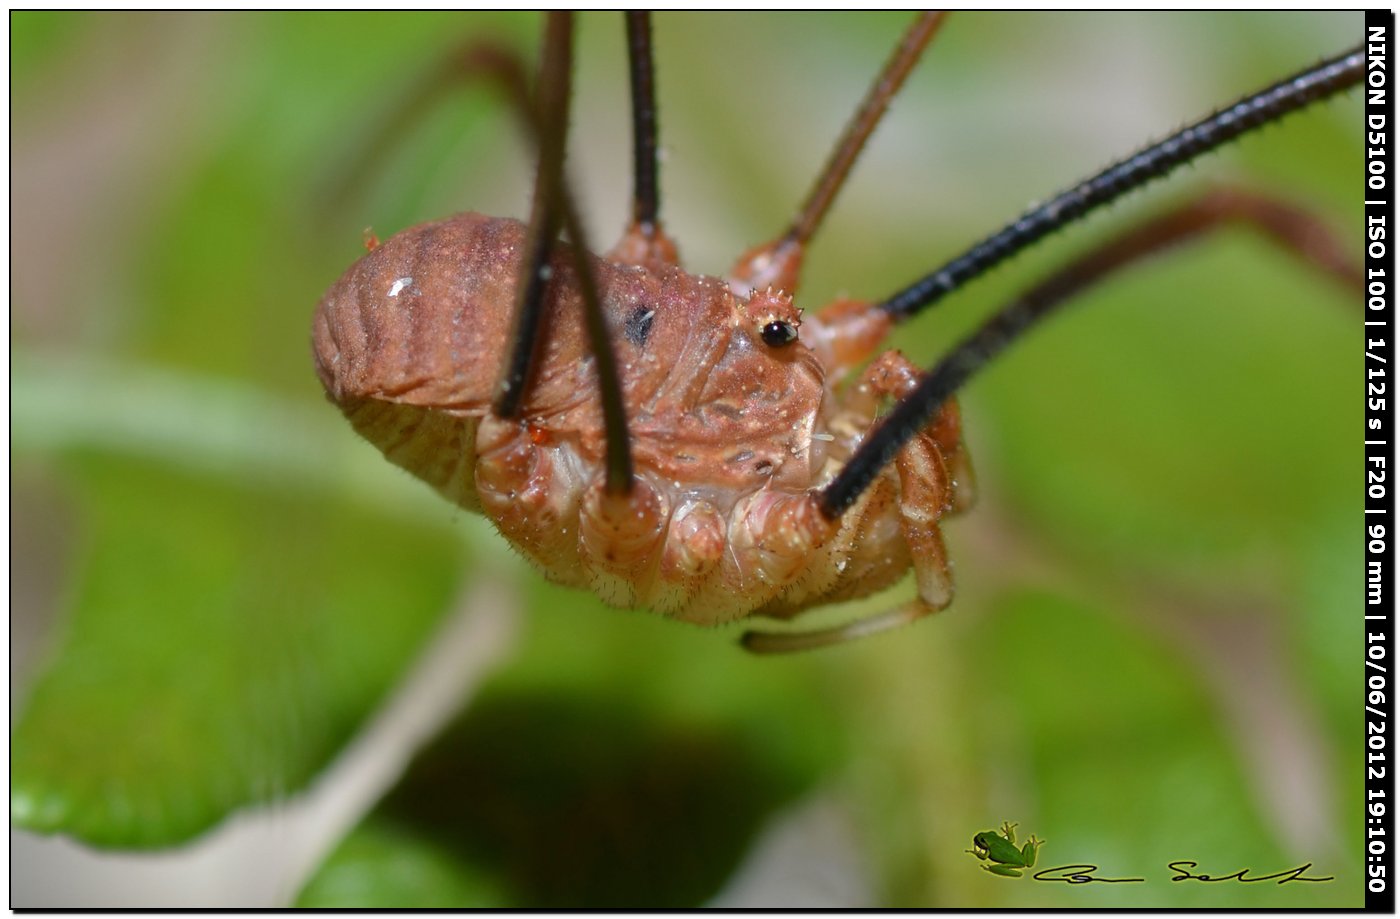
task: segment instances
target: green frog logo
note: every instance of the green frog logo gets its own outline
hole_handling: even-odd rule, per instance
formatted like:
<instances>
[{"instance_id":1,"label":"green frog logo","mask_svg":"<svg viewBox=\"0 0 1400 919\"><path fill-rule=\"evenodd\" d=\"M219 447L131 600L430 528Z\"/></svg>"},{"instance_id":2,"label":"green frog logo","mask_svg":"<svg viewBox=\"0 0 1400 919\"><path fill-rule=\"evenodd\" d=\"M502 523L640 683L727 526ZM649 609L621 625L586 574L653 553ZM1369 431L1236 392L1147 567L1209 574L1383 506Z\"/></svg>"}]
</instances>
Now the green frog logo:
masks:
<instances>
[{"instance_id":1,"label":"green frog logo","mask_svg":"<svg viewBox=\"0 0 1400 919\"><path fill-rule=\"evenodd\" d=\"M986 863L982 867L991 873L1006 877L1021 877L1024 870L1034 866L1036 862L1037 850L1044 843L1032 835L1022 848L1016 848L1015 824L1003 823L1000 833L991 830L978 833L973 837L973 847L966 851Z\"/></svg>"}]
</instances>

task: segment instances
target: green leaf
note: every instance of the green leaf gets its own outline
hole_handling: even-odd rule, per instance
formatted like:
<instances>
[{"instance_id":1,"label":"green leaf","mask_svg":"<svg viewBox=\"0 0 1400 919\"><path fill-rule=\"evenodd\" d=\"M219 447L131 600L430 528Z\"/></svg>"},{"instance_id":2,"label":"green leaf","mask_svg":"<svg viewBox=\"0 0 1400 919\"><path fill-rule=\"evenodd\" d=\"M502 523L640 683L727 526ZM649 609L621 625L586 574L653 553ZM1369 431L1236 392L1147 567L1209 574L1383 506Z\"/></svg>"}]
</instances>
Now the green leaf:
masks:
<instances>
[{"instance_id":1,"label":"green leaf","mask_svg":"<svg viewBox=\"0 0 1400 919\"><path fill-rule=\"evenodd\" d=\"M408 524L343 502L280 489L217 481L154 462L86 452L64 464L76 485L84 541L75 563L67 633L52 664L37 683L12 737L11 813L14 826L45 832L64 832L96 845L138 847L174 845L211 826L235 809L299 790L331 759L401 674L454 594L461 544L445 531Z\"/></svg>"}]
</instances>

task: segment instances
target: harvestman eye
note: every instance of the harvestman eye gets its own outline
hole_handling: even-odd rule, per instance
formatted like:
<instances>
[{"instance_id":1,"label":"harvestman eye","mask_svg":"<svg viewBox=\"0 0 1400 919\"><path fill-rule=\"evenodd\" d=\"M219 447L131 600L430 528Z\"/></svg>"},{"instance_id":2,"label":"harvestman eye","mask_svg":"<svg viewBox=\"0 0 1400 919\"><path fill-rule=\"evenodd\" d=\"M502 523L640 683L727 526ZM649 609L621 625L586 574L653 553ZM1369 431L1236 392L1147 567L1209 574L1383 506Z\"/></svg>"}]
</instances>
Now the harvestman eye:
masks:
<instances>
[{"instance_id":1,"label":"harvestman eye","mask_svg":"<svg viewBox=\"0 0 1400 919\"><path fill-rule=\"evenodd\" d=\"M1044 237L1213 149L1361 82L1366 59L1360 47L1300 71L1130 155L1022 215L917 281L879 301L840 301L808 315L810 360L774 361L750 346L740 304L755 289L798 290L804 253L874 128L946 18L941 12L917 16L864 98L794 220L780 236L743 254L725 279L688 274L660 222L654 80L649 13L626 14L634 135L634 187L630 220L618 244L603 257L592 255L564 175L573 21L571 13L548 13L537 85L531 88L516 56L493 46L471 46L447 61L446 76L490 80L503 90L539 156L528 224L469 213L404 230L367 253L327 292L316 312L313 333L317 370L327 392L361 434L456 504L489 517L508 540L555 582L591 590L611 605L649 608L684 621L712 625L758 616L788 621L815 607L882 591L913 569L917 597L894 610L826 630L746 633L750 651L792 651L853 639L915 620L950 604L953 586L940 526L973 505L972 478L955 392L988 361L1062 304L1122 268L1226 224L1243 223L1349 289L1361 290L1361 269L1327 227L1305 211L1267 196L1223 188L1142 222L1067 264L996 313L927 373L881 344L890 330ZM765 345L782 349L798 339L796 324L772 318L758 331ZM411 278L415 297L393 296ZM882 404L892 397L898 404L877 422Z\"/></svg>"},{"instance_id":2,"label":"harvestman eye","mask_svg":"<svg viewBox=\"0 0 1400 919\"><path fill-rule=\"evenodd\" d=\"M761 331L761 337L766 344L773 347L781 347L795 342L798 338L798 329L793 325L785 321L773 321L764 325Z\"/></svg>"}]
</instances>

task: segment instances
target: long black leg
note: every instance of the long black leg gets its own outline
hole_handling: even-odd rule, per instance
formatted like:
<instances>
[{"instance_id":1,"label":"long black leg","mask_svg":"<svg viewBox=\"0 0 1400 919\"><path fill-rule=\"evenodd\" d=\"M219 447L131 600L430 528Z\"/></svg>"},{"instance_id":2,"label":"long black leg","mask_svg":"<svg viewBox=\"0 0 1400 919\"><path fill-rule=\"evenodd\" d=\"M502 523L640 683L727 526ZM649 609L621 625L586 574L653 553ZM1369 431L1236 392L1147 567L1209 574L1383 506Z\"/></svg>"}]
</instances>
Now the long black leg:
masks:
<instances>
[{"instance_id":1,"label":"long black leg","mask_svg":"<svg viewBox=\"0 0 1400 919\"><path fill-rule=\"evenodd\" d=\"M606 452L605 489L611 495L626 495L631 491L633 476L630 439L617 361L607 320L603 310L591 262L592 254L572 199L565 188L561 197L565 230L572 244L570 251L585 303L585 317L599 383L604 420Z\"/></svg>"},{"instance_id":2,"label":"long black leg","mask_svg":"<svg viewBox=\"0 0 1400 919\"><path fill-rule=\"evenodd\" d=\"M658 220L659 205L656 110L650 15L649 11L626 11L625 15L629 60L633 130L634 184L632 222L646 235L652 235Z\"/></svg>"},{"instance_id":3,"label":"long black leg","mask_svg":"<svg viewBox=\"0 0 1400 919\"><path fill-rule=\"evenodd\" d=\"M613 261L656 269L680 263L676 245L664 231L659 215L657 113L650 16L648 11L627 11L625 17L630 79L633 138L634 184L630 219L622 238L607 256Z\"/></svg>"},{"instance_id":4,"label":"long black leg","mask_svg":"<svg viewBox=\"0 0 1400 919\"><path fill-rule=\"evenodd\" d=\"M921 279L881 302L880 307L901 320L916 314L1051 233L1188 162L1256 128L1275 121L1292 112L1358 84L1364 74L1365 50L1360 47L1322 62L1212 114L1157 143L1148 146L1031 210Z\"/></svg>"},{"instance_id":5,"label":"long black leg","mask_svg":"<svg viewBox=\"0 0 1400 919\"><path fill-rule=\"evenodd\" d=\"M563 174L563 147L566 128L572 51L572 13L549 13L546 27L536 105L531 103L517 61L486 47L469 56L468 70L482 70L500 80L540 151L540 170L537 175L535 203L520 275L514 336L494 411L502 417L516 417L523 403L533 363L546 332L542 305L549 285L549 259L560 222L572 244L568 249L585 307L585 320L598 377L604 420L606 451L605 486L610 494L626 494L631 488L633 470L628 429L617 363L592 264L589 245ZM541 216L557 221L551 231Z\"/></svg>"},{"instance_id":6,"label":"long black leg","mask_svg":"<svg viewBox=\"0 0 1400 919\"><path fill-rule=\"evenodd\" d=\"M631 489L630 446L617 366L587 252L591 251L576 215L563 174L564 144L571 76L572 20L568 14L551 14L546 22L537 98L532 102L522 67L513 52L491 43L473 43L455 50L428 72L369 136L368 141L336 183L327 187L336 201L387 154L391 146L452 86L484 77L498 83L539 153L531 217L517 287L514 332L492 410L500 417L519 417L536 355L548 332L544 325L543 304L548 285L545 269L562 223L573 244L574 266L587 313L586 320L599 376L607 452L606 480L609 492L621 494Z\"/></svg>"},{"instance_id":7,"label":"long black leg","mask_svg":"<svg viewBox=\"0 0 1400 919\"><path fill-rule=\"evenodd\" d=\"M991 359L1062 304L1121 269L1231 223L1245 223L1358 295L1363 287L1362 269L1347 258L1345 250L1327 228L1303 210L1264 196L1232 190L1219 190L1150 220L1072 262L1000 310L933 367L914 390L859 447L851 459L821 494L822 511L833 518L842 513L916 432L923 428L946 400Z\"/></svg>"},{"instance_id":8,"label":"long black leg","mask_svg":"<svg viewBox=\"0 0 1400 919\"><path fill-rule=\"evenodd\" d=\"M797 287L805 246L812 239L872 133L946 17L945 12L923 12L911 25L874 82L831 153L799 212L783 235L743 254L731 271L731 277L751 287L775 286L791 291Z\"/></svg>"},{"instance_id":9,"label":"long black leg","mask_svg":"<svg viewBox=\"0 0 1400 919\"><path fill-rule=\"evenodd\" d=\"M1364 75L1365 51L1359 47L1307 69L1206 118L1120 162L1032 211L933 273L880 305L898 319L909 317L1064 224L1239 136L1360 83ZM986 362L1068 297L1125 263L1161 248L1162 243L1144 244L1136 234L1077 261L994 316L975 333L952 350L861 445L819 496L822 512L833 520L852 504L909 439L931 419L940 405Z\"/></svg>"},{"instance_id":10,"label":"long black leg","mask_svg":"<svg viewBox=\"0 0 1400 919\"><path fill-rule=\"evenodd\" d=\"M548 264L559 230L559 204L572 68L572 21L570 16L549 14L546 20L533 118L538 157L530 220L516 287L512 343L503 366L493 410L501 418L519 417L535 359L547 334L543 316L544 297L548 282Z\"/></svg>"}]
</instances>

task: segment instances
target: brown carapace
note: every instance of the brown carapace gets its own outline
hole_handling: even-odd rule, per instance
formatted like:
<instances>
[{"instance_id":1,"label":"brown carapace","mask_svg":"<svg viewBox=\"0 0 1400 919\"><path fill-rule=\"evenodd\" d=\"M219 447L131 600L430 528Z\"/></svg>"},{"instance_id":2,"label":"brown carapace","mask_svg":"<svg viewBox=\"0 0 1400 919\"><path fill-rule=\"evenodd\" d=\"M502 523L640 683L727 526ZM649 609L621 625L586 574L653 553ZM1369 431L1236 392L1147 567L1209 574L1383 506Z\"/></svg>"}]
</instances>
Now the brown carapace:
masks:
<instances>
[{"instance_id":1,"label":"brown carapace","mask_svg":"<svg viewBox=\"0 0 1400 919\"><path fill-rule=\"evenodd\" d=\"M614 606L646 607L686 621L713 625L755 614L785 618L816 605L862 596L894 583L914 565L921 602L940 609L952 597L939 520L971 505L972 483L955 404L949 401L845 515L830 521L819 510L815 491L834 476L872 425L883 398L905 396L920 374L895 351L887 351L858 375L892 324L887 314L870 304L843 301L804 321L789 294L769 288L736 295L743 281L691 275L674 265L639 265L601 257L592 261L602 303L614 336L636 472L630 493L612 496L603 485L605 445L594 359L589 352L578 283L563 248L552 256L544 322L549 335L519 421L496 418L491 411L500 358L509 339L509 315L526 228L518 221L465 214L404 230L370 252L330 289L316 313L314 337L317 370L328 393L364 437L459 506L488 515L504 536L555 582L591 589Z\"/></svg>"},{"instance_id":2,"label":"brown carapace","mask_svg":"<svg viewBox=\"0 0 1400 919\"><path fill-rule=\"evenodd\" d=\"M316 311L313 334L316 369L327 393L363 437L458 506L483 514L552 581L591 590L607 602L710 626L757 615L785 620L817 606L872 594L915 571L916 598L887 613L823 631L748 634L754 650L796 650L876 632L948 605L953 592L941 526L973 503L973 481L953 392L972 372L1068 297L1128 263L1232 219L1254 225L1300 256L1355 282L1326 229L1295 209L1240 193L1222 192L1157 218L1065 267L993 317L927 374L881 344L890 328L1051 231L1243 132L1356 83L1362 70L1359 50L1302 72L1127 158L1034 209L920 281L880 302L840 301L806 317L793 301L804 250L880 116L943 20L937 13L918 16L873 86L796 219L783 235L742 255L728 278L688 274L658 222L649 25L643 14L629 14L637 180L632 223L606 258L588 253L562 175L570 26L568 14L550 15L539 87L532 102L520 79L504 79L542 154L531 225L469 213L409 228L374 247L329 289ZM513 73L500 52L477 50L463 57L463 72Z\"/></svg>"}]
</instances>

